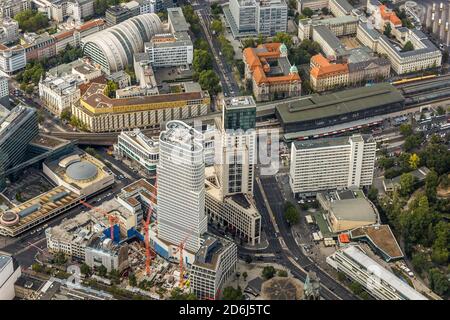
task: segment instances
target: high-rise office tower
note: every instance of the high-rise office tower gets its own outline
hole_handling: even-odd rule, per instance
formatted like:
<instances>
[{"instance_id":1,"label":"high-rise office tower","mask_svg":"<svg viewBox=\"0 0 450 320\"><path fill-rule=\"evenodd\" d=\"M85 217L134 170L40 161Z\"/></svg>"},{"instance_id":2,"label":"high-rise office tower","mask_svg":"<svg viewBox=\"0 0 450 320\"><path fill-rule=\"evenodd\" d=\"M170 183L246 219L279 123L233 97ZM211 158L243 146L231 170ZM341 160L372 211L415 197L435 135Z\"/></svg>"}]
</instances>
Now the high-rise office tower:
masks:
<instances>
[{"instance_id":1,"label":"high-rise office tower","mask_svg":"<svg viewBox=\"0 0 450 320\"><path fill-rule=\"evenodd\" d=\"M222 121L216 120L216 125L219 129L220 137L220 141L216 149L217 154L215 168L219 181L222 187L222 197L239 193L248 194L253 194L254 164L256 160L256 105L252 96L242 96L240 97L235 97L224 100Z\"/></svg>"},{"instance_id":2,"label":"high-rise office tower","mask_svg":"<svg viewBox=\"0 0 450 320\"><path fill-rule=\"evenodd\" d=\"M159 140L160 151L157 169L158 179L158 191L157 196L158 210L157 221L158 239L177 245L186 240L184 248L188 251L195 253L200 249L202 242L201 237L207 230L207 217L205 213L205 187L204 183L205 175L203 136L200 132L180 121L169 121L166 126L166 130L161 132Z\"/></svg>"},{"instance_id":3,"label":"high-rise office tower","mask_svg":"<svg viewBox=\"0 0 450 320\"><path fill-rule=\"evenodd\" d=\"M37 113L35 109L21 105L19 105L12 110L7 116L0 120L0 185L5 172L6 171L16 165L20 164L26 157L26 152L28 145L38 134L38 126Z\"/></svg>"}]
</instances>

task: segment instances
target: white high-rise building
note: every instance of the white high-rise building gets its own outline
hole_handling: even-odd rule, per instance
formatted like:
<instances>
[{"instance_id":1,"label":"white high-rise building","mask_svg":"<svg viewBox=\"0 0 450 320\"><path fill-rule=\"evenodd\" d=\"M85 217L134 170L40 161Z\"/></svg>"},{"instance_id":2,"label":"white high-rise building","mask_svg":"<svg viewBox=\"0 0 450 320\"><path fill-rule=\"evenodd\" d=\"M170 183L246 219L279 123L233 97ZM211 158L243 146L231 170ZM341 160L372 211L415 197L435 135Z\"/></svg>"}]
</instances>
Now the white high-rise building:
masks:
<instances>
[{"instance_id":1,"label":"white high-rise building","mask_svg":"<svg viewBox=\"0 0 450 320\"><path fill-rule=\"evenodd\" d=\"M294 194L312 194L317 191L349 187L360 187L372 185L374 168L376 148L376 143L371 135L361 135L357 134L350 137L327 138L308 141L296 141L292 143L291 150L290 176L289 183Z\"/></svg>"},{"instance_id":2,"label":"white high-rise building","mask_svg":"<svg viewBox=\"0 0 450 320\"><path fill-rule=\"evenodd\" d=\"M0 19L0 43L3 44L8 44L17 41L19 38L19 26L17 21L11 18L6 17L2 19Z\"/></svg>"},{"instance_id":3,"label":"white high-rise building","mask_svg":"<svg viewBox=\"0 0 450 320\"><path fill-rule=\"evenodd\" d=\"M205 175L203 135L198 131L181 121L169 121L166 126L166 130L161 132L159 140L160 154L159 163L157 167L158 181L158 192L157 196L158 210L157 222L158 238L173 245L178 245L185 241L185 250L195 253L199 250L202 244L201 236L207 231L207 217L205 211L205 187L204 183Z\"/></svg>"},{"instance_id":4,"label":"white high-rise building","mask_svg":"<svg viewBox=\"0 0 450 320\"><path fill-rule=\"evenodd\" d=\"M6 107L10 106L9 105L9 95L8 82L9 82L7 77L4 77L0 75L0 104Z\"/></svg>"},{"instance_id":5,"label":"white high-rise building","mask_svg":"<svg viewBox=\"0 0 450 320\"><path fill-rule=\"evenodd\" d=\"M21 275L21 268L18 264L13 257L6 253L0 252L0 300L12 300L15 296L15 292L14 285L17 280Z\"/></svg>"}]
</instances>

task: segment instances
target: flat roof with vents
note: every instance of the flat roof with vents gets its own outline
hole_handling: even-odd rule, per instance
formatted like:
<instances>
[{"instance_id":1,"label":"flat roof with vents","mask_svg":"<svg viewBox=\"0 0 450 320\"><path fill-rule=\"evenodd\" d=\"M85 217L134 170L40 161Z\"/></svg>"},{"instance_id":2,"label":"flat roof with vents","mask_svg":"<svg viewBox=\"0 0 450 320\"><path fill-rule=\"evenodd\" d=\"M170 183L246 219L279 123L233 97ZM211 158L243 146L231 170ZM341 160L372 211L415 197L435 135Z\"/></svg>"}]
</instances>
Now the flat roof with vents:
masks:
<instances>
[{"instance_id":1,"label":"flat roof with vents","mask_svg":"<svg viewBox=\"0 0 450 320\"><path fill-rule=\"evenodd\" d=\"M291 101L283 104L279 104L276 108L277 113L280 119L284 124L314 120L321 118L332 117L378 107L380 106L398 103L403 103L405 98L392 84L382 83L366 87L345 90L323 95L313 95L307 98L303 98L295 101Z\"/></svg>"}]
</instances>

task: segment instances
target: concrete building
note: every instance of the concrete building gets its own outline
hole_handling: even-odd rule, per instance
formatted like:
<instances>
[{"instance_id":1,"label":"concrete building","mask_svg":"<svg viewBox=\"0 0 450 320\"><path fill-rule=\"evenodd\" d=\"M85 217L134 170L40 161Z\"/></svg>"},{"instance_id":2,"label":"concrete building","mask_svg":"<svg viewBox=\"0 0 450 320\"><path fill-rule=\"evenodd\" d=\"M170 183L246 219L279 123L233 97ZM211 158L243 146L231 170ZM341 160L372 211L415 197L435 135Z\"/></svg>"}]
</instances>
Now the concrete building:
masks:
<instances>
[{"instance_id":1,"label":"concrete building","mask_svg":"<svg viewBox=\"0 0 450 320\"><path fill-rule=\"evenodd\" d=\"M0 77L0 106L6 107L7 109L10 105L9 96L9 85L8 87L9 82L9 78L1 76ZM0 122L1 120L1 115L0 117Z\"/></svg>"},{"instance_id":2,"label":"concrete building","mask_svg":"<svg viewBox=\"0 0 450 320\"><path fill-rule=\"evenodd\" d=\"M1 19L0 20L0 44L4 44L4 45L17 41L19 38L19 26L17 21L11 18L6 17Z\"/></svg>"},{"instance_id":3,"label":"concrete building","mask_svg":"<svg viewBox=\"0 0 450 320\"><path fill-rule=\"evenodd\" d=\"M160 151L159 163L157 168L158 174L158 192L157 196L158 206L158 221L157 226L158 238L171 244L178 245L186 240L184 249L196 254L202 245L202 236L207 230L207 217L205 211L205 188L204 184L205 174L203 136L200 132L180 121L169 121L166 125L166 130L161 132L159 141Z\"/></svg>"},{"instance_id":4,"label":"concrete building","mask_svg":"<svg viewBox=\"0 0 450 320\"><path fill-rule=\"evenodd\" d=\"M4 17L12 18L17 14L23 11L31 9L31 1L29 0L1 0L0 3L0 18L6 18Z\"/></svg>"},{"instance_id":5,"label":"concrete building","mask_svg":"<svg viewBox=\"0 0 450 320\"><path fill-rule=\"evenodd\" d=\"M322 208L326 212L325 214L329 226L332 232L336 234L356 228L373 225L378 222L378 214L374 205L364 197L362 191L358 190L355 197L353 190L343 190L345 191L326 193L318 193L316 197Z\"/></svg>"},{"instance_id":6,"label":"concrete building","mask_svg":"<svg viewBox=\"0 0 450 320\"><path fill-rule=\"evenodd\" d=\"M206 180L205 181L205 208L210 222L220 228L234 235L236 238L252 245L260 243L261 239L261 216L257 209L252 195L240 193L227 196L223 196L223 187L220 183L215 172L214 167L207 167L205 171Z\"/></svg>"},{"instance_id":7,"label":"concrete building","mask_svg":"<svg viewBox=\"0 0 450 320\"><path fill-rule=\"evenodd\" d=\"M62 111L71 109L72 104L78 103L80 96L79 84L84 82L82 79L74 75L69 75L61 77L54 77L50 75L43 79L41 79L39 83L39 96L48 110L57 116L61 116Z\"/></svg>"},{"instance_id":8,"label":"concrete building","mask_svg":"<svg viewBox=\"0 0 450 320\"><path fill-rule=\"evenodd\" d=\"M21 268L18 264L16 260L11 255L1 252L0 253L0 300L13 300L15 296L15 283L21 275Z\"/></svg>"},{"instance_id":9,"label":"concrete building","mask_svg":"<svg viewBox=\"0 0 450 320\"><path fill-rule=\"evenodd\" d=\"M329 0L329 8L332 14L336 17L338 17L350 15L353 9L353 6L349 4L350 3L346 0Z\"/></svg>"},{"instance_id":10,"label":"concrete building","mask_svg":"<svg viewBox=\"0 0 450 320\"><path fill-rule=\"evenodd\" d=\"M347 122L351 119L357 120L402 110L404 107L405 99L401 93L392 85L385 83L380 83L365 87L343 90L332 93L319 95L315 94L298 100L280 104L275 108L275 113L286 135L290 133L291 137L295 132L322 128Z\"/></svg>"},{"instance_id":11,"label":"concrete building","mask_svg":"<svg viewBox=\"0 0 450 320\"><path fill-rule=\"evenodd\" d=\"M326 138L308 141L296 141L292 143L291 150L291 158L289 180L293 194L310 194L317 191L349 187L358 187L369 186L372 184L376 149L376 143L371 135L354 135L350 137Z\"/></svg>"},{"instance_id":12,"label":"concrete building","mask_svg":"<svg viewBox=\"0 0 450 320\"><path fill-rule=\"evenodd\" d=\"M139 7L131 9L126 6L121 5L117 5L108 8L105 13L105 18L107 26L108 27L110 27L116 25L125 21L139 14Z\"/></svg>"},{"instance_id":13,"label":"concrete building","mask_svg":"<svg viewBox=\"0 0 450 320\"><path fill-rule=\"evenodd\" d=\"M189 30L189 25L186 20L183 13L182 8L178 7L173 7L175 8L169 8L167 9L168 19L169 30L171 33L182 32L188 32Z\"/></svg>"},{"instance_id":14,"label":"concrete building","mask_svg":"<svg viewBox=\"0 0 450 320\"><path fill-rule=\"evenodd\" d=\"M375 52L382 55L386 55L390 62L393 70L398 74L404 74L441 66L442 60L442 53L428 38L421 30L402 28L394 29L393 34L402 45L410 41L415 50L407 51L403 51L401 47L395 44L384 35L375 29L368 26L367 23L359 23L357 31L357 39L363 44Z\"/></svg>"},{"instance_id":15,"label":"concrete building","mask_svg":"<svg viewBox=\"0 0 450 320\"><path fill-rule=\"evenodd\" d=\"M321 25L329 28L332 33L336 36L345 36L352 35L356 34L359 18L352 16L344 16L340 17L337 17L325 19L303 19L299 21L298 28L298 36L300 40L311 39L313 34L314 28Z\"/></svg>"},{"instance_id":16,"label":"concrete building","mask_svg":"<svg viewBox=\"0 0 450 320\"><path fill-rule=\"evenodd\" d=\"M312 36L312 40L317 42L320 46L326 57L331 60L338 60L344 56L347 52L345 47L331 30L327 26L323 25L319 25L315 27L314 26Z\"/></svg>"},{"instance_id":17,"label":"concrete building","mask_svg":"<svg viewBox=\"0 0 450 320\"><path fill-rule=\"evenodd\" d=\"M149 172L153 174L156 170L156 165L158 164L159 154L159 145L157 139L147 136L137 128L132 131L122 131L118 137L118 142L114 146L115 151L118 155L135 161Z\"/></svg>"},{"instance_id":18,"label":"concrete building","mask_svg":"<svg viewBox=\"0 0 450 320\"><path fill-rule=\"evenodd\" d=\"M11 75L25 68L27 61L25 50L22 46L7 47L4 45L0 44L0 73L4 75Z\"/></svg>"},{"instance_id":19,"label":"concrete building","mask_svg":"<svg viewBox=\"0 0 450 320\"><path fill-rule=\"evenodd\" d=\"M343 59L342 63L332 63L320 54L316 55L311 58L310 83L314 91L320 92L341 87L349 86L363 83L367 81L378 81L389 77L390 73L390 64L387 59L381 58L365 53L362 48L350 50L355 53L349 55L348 58Z\"/></svg>"},{"instance_id":20,"label":"concrete building","mask_svg":"<svg viewBox=\"0 0 450 320\"><path fill-rule=\"evenodd\" d=\"M82 45L84 54L92 59L95 63L99 65L104 72L109 74L124 69L126 65L131 65L133 61L133 53L144 52L144 43L149 41L153 35L157 34L162 32L162 26L159 17L153 13L136 16L102 31L89 36L82 40Z\"/></svg>"},{"instance_id":21,"label":"concrete building","mask_svg":"<svg viewBox=\"0 0 450 320\"><path fill-rule=\"evenodd\" d=\"M287 57L287 48L284 44L278 43L266 43L254 48L246 48L243 52L243 61L245 65L245 79L252 82L253 93L257 102L264 101L269 101L275 98L284 98L297 96L301 96L301 81L298 70L295 66L291 65Z\"/></svg>"},{"instance_id":22,"label":"concrete building","mask_svg":"<svg viewBox=\"0 0 450 320\"><path fill-rule=\"evenodd\" d=\"M198 299L205 300L203 299L213 300L217 299L225 283L233 276L236 269L237 261L237 247L234 243L227 240L210 235L208 235L196 255L195 260L191 267L190 272L191 289Z\"/></svg>"},{"instance_id":23,"label":"concrete building","mask_svg":"<svg viewBox=\"0 0 450 320\"><path fill-rule=\"evenodd\" d=\"M374 297L379 300L429 300L412 287L400 279L377 262L368 256L356 246L349 246L342 249L338 250L327 258L327 263L338 271L343 273L349 278L359 283Z\"/></svg>"},{"instance_id":24,"label":"concrete building","mask_svg":"<svg viewBox=\"0 0 450 320\"><path fill-rule=\"evenodd\" d=\"M38 128L37 113L35 109L23 105L19 105L10 111L8 115L2 119L0 119L0 174L11 168L21 163L26 157L28 145L38 134Z\"/></svg>"},{"instance_id":25,"label":"concrete building","mask_svg":"<svg viewBox=\"0 0 450 320\"><path fill-rule=\"evenodd\" d=\"M230 0L229 4L223 7L225 17L231 29L234 38L254 36L261 34L265 36L272 36L279 32L286 32L287 28L287 17L288 7L285 0Z\"/></svg>"},{"instance_id":26,"label":"concrete building","mask_svg":"<svg viewBox=\"0 0 450 320\"><path fill-rule=\"evenodd\" d=\"M297 10L300 12L302 12L304 8L309 8L312 10L320 10L323 8L328 8L329 4L329 0L297 0Z\"/></svg>"},{"instance_id":27,"label":"concrete building","mask_svg":"<svg viewBox=\"0 0 450 320\"><path fill-rule=\"evenodd\" d=\"M72 18L76 22L80 22L87 18L94 16L94 0L32 0L34 8L46 15L49 19L54 21L58 23L62 23L68 18Z\"/></svg>"},{"instance_id":28,"label":"concrete building","mask_svg":"<svg viewBox=\"0 0 450 320\"><path fill-rule=\"evenodd\" d=\"M145 52L148 53L149 59L153 67L188 66L192 64L193 58L193 44L187 32L178 32L171 34L157 34L151 38L150 42L145 43Z\"/></svg>"},{"instance_id":29,"label":"concrete building","mask_svg":"<svg viewBox=\"0 0 450 320\"><path fill-rule=\"evenodd\" d=\"M85 250L85 263L89 266L93 268L98 267L102 265L106 268L108 272L115 270L121 272L128 267L128 244L119 245L113 242L110 238L105 238L97 235L92 237L88 243Z\"/></svg>"},{"instance_id":30,"label":"concrete building","mask_svg":"<svg viewBox=\"0 0 450 320\"><path fill-rule=\"evenodd\" d=\"M92 156L80 150L77 150L72 153L64 156L59 159L45 161L43 165L43 172L57 185L62 186L74 193L81 196L87 197L105 189L114 184L114 177L112 173L104 164L104 163Z\"/></svg>"},{"instance_id":31,"label":"concrete building","mask_svg":"<svg viewBox=\"0 0 450 320\"><path fill-rule=\"evenodd\" d=\"M216 124L219 136L216 142L215 147L218 154L216 154L215 169L219 182L222 187L222 198L234 194L253 194L254 168L256 161L256 105L252 96L240 96L242 97L225 98L222 107L222 119L216 119Z\"/></svg>"},{"instance_id":32,"label":"concrete building","mask_svg":"<svg viewBox=\"0 0 450 320\"><path fill-rule=\"evenodd\" d=\"M63 221L59 224L45 229L46 241L48 250L53 253L62 252L67 256L84 262L86 255L86 247L90 239L97 233L102 232L102 227L91 220L91 217L87 214L78 214L73 218Z\"/></svg>"},{"instance_id":33,"label":"concrete building","mask_svg":"<svg viewBox=\"0 0 450 320\"><path fill-rule=\"evenodd\" d=\"M172 120L189 118L207 114L210 102L210 98L207 91L198 91L198 87L192 90L179 93L173 93L123 99L112 99L103 94L106 84L92 83L80 100L80 105L72 105L72 114L76 116L91 132L104 132L128 130L136 128L147 128L159 126L161 123ZM185 89L190 90L188 85Z\"/></svg>"}]
</instances>

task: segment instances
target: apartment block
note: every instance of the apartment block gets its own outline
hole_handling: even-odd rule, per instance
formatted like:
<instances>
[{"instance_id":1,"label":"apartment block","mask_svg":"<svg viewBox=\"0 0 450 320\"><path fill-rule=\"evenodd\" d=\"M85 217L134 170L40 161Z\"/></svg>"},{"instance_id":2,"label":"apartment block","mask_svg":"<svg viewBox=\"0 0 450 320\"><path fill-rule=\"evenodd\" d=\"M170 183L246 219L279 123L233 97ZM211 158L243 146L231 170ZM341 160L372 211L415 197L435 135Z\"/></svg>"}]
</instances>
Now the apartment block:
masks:
<instances>
[{"instance_id":1,"label":"apartment block","mask_svg":"<svg viewBox=\"0 0 450 320\"><path fill-rule=\"evenodd\" d=\"M374 165L375 159L376 143L371 135L357 135L349 137L326 138L308 141L296 141L292 143L291 150L290 176L289 181L293 194L313 194L317 191L350 187L356 187L371 186L373 179Z\"/></svg>"}]
</instances>

